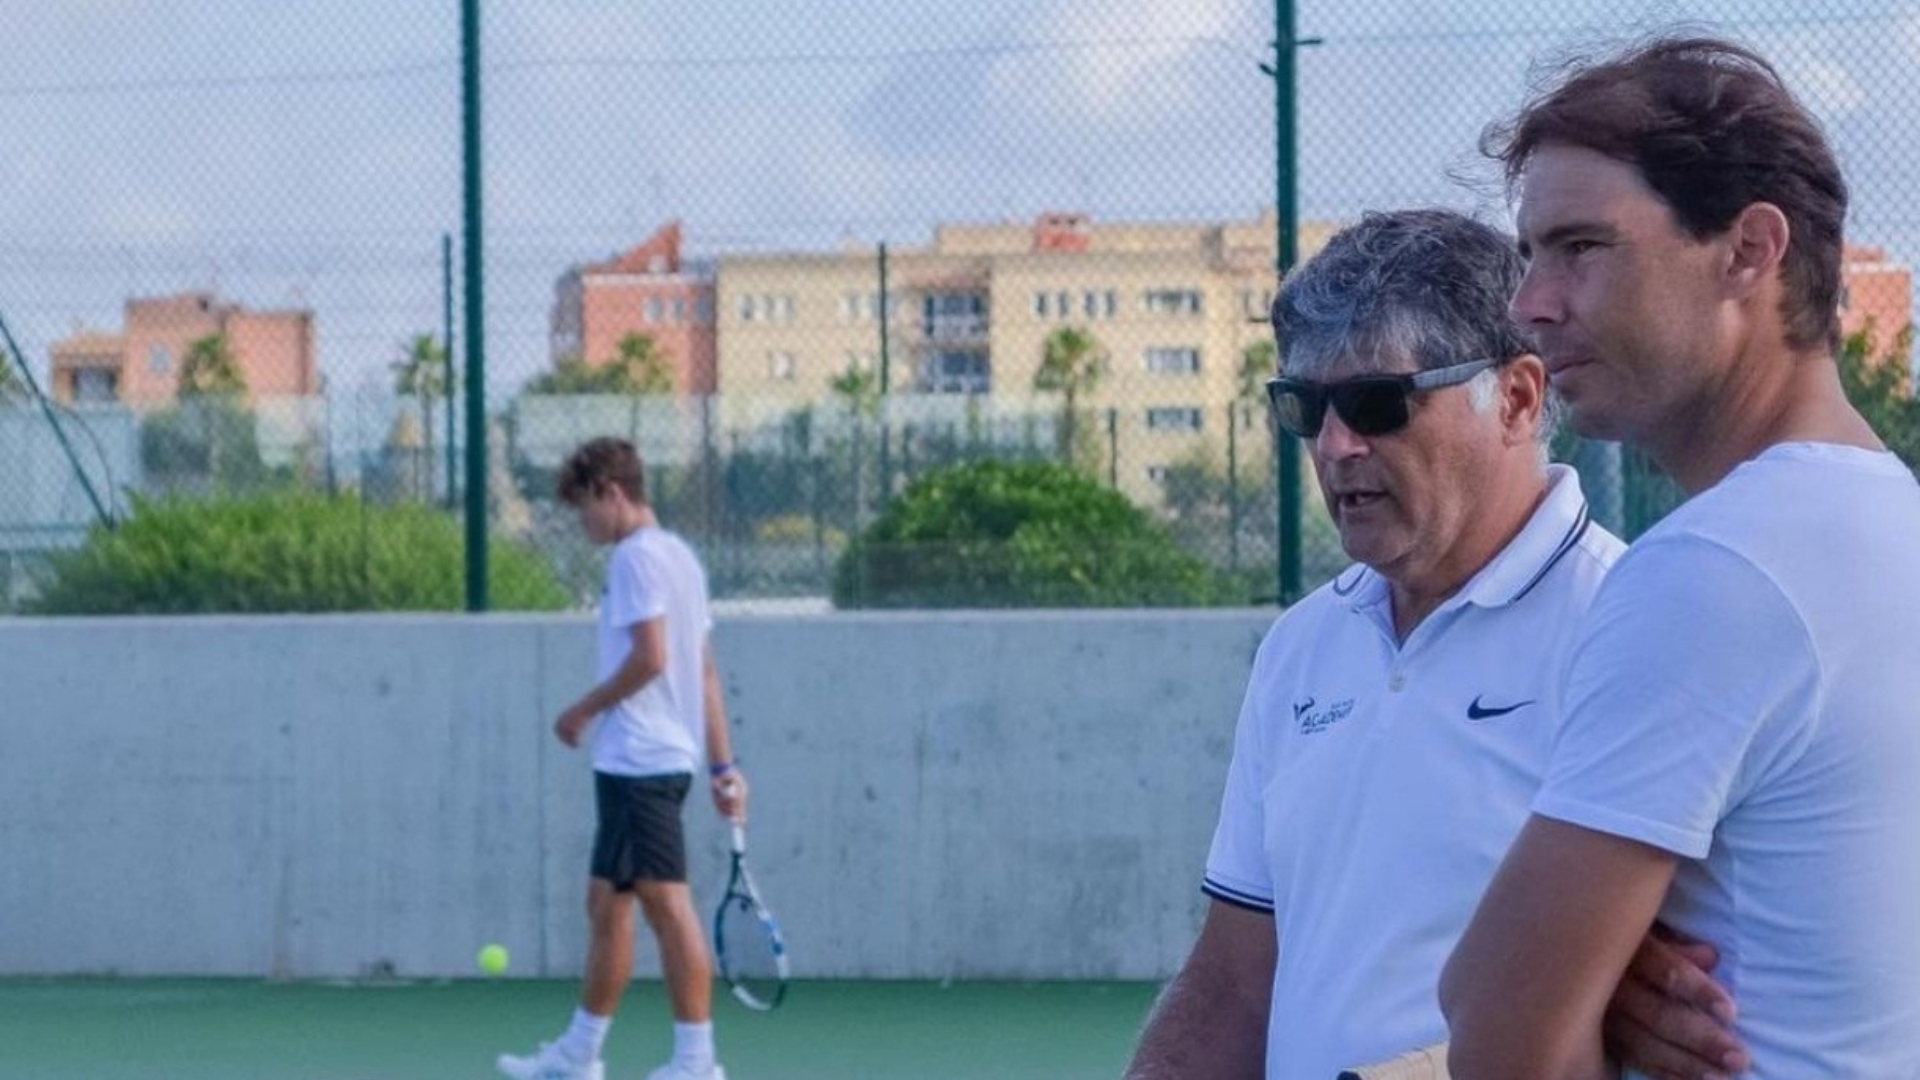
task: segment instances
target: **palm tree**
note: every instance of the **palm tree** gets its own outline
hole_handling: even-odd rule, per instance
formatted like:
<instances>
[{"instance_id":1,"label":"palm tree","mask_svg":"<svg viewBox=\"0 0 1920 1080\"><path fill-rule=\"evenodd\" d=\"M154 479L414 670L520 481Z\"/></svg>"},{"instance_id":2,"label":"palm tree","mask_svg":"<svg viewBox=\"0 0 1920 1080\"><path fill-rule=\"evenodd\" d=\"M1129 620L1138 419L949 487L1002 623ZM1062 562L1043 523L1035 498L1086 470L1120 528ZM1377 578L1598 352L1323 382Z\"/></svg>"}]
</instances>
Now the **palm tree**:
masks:
<instances>
[{"instance_id":1,"label":"palm tree","mask_svg":"<svg viewBox=\"0 0 1920 1080\"><path fill-rule=\"evenodd\" d=\"M615 357L602 364L590 365L579 353L569 353L559 358L552 369L530 380L524 388L524 393L550 395L591 395L658 396L671 394L676 388L675 372L669 357L649 335L630 333L618 340Z\"/></svg>"},{"instance_id":2,"label":"palm tree","mask_svg":"<svg viewBox=\"0 0 1920 1080\"><path fill-rule=\"evenodd\" d=\"M1044 392L1059 392L1063 394L1061 421L1057 432L1061 460L1073 460L1077 444L1078 398L1096 387L1106 370L1106 354L1099 342L1088 330L1067 325L1056 330L1045 339L1042 360L1034 377L1034 390Z\"/></svg>"},{"instance_id":3,"label":"palm tree","mask_svg":"<svg viewBox=\"0 0 1920 1080\"><path fill-rule=\"evenodd\" d=\"M185 398L236 399L246 394L246 384L232 352L230 341L225 333L217 333L197 339L190 343L183 359L178 378L178 395Z\"/></svg>"},{"instance_id":4,"label":"palm tree","mask_svg":"<svg viewBox=\"0 0 1920 1080\"><path fill-rule=\"evenodd\" d=\"M259 457L254 419L243 403L247 387L224 331L193 340L187 347L178 376L178 392L182 415L199 426L201 443L205 448L209 481L222 484L251 478Z\"/></svg>"},{"instance_id":5,"label":"palm tree","mask_svg":"<svg viewBox=\"0 0 1920 1080\"><path fill-rule=\"evenodd\" d=\"M623 374L622 381L631 389L627 392L640 396L658 396L672 393L675 387L675 377L669 360L650 336L638 333L629 333L621 338L616 346L616 358L610 366L618 368Z\"/></svg>"},{"instance_id":6,"label":"palm tree","mask_svg":"<svg viewBox=\"0 0 1920 1080\"><path fill-rule=\"evenodd\" d=\"M850 414L859 417L871 417L877 414L879 405L878 380L877 373L852 363L847 368L829 382L829 389L844 400Z\"/></svg>"},{"instance_id":7,"label":"palm tree","mask_svg":"<svg viewBox=\"0 0 1920 1080\"><path fill-rule=\"evenodd\" d=\"M844 401L852 422L851 467L856 531L864 529L866 500L864 478L864 430L866 421L878 415L880 407L879 381L875 372L851 362L844 371L829 381L829 390Z\"/></svg>"},{"instance_id":8,"label":"palm tree","mask_svg":"<svg viewBox=\"0 0 1920 1080\"><path fill-rule=\"evenodd\" d=\"M1243 347L1236 391L1236 402L1253 403L1263 402L1266 396L1266 381L1277 374L1277 343L1271 338L1262 338Z\"/></svg>"},{"instance_id":9,"label":"palm tree","mask_svg":"<svg viewBox=\"0 0 1920 1080\"><path fill-rule=\"evenodd\" d=\"M416 489L424 496L429 485L423 480L431 475L435 459L433 403L450 392L446 350L432 334L417 334L401 346L400 355L390 366L395 376L395 394L415 398L419 406L422 445L420 461L416 463Z\"/></svg>"}]
</instances>

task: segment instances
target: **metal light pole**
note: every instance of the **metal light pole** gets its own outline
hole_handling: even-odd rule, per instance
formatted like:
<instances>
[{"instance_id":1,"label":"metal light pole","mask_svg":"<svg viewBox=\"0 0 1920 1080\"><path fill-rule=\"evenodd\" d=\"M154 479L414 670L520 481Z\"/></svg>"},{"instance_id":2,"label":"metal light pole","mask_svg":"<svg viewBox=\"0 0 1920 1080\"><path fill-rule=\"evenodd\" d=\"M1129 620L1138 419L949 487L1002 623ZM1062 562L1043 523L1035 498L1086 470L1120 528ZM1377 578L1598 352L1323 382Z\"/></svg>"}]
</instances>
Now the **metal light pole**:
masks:
<instances>
[{"instance_id":1,"label":"metal light pole","mask_svg":"<svg viewBox=\"0 0 1920 1080\"><path fill-rule=\"evenodd\" d=\"M1294 0L1276 0L1272 66L1261 67L1274 81L1276 111L1275 124L1277 276L1282 277L1298 262L1298 189L1297 80L1296 57L1299 46L1318 43L1318 39L1298 39ZM1284 607L1302 596L1301 542L1302 538L1301 458L1298 440L1280 432L1277 451L1278 557L1278 600Z\"/></svg>"},{"instance_id":2,"label":"metal light pole","mask_svg":"<svg viewBox=\"0 0 1920 1080\"><path fill-rule=\"evenodd\" d=\"M480 79L480 23L479 0L462 0L462 105L465 329L466 375L465 397L467 430L465 524L467 610L474 612L488 611L488 553L487 414L485 396Z\"/></svg>"}]
</instances>

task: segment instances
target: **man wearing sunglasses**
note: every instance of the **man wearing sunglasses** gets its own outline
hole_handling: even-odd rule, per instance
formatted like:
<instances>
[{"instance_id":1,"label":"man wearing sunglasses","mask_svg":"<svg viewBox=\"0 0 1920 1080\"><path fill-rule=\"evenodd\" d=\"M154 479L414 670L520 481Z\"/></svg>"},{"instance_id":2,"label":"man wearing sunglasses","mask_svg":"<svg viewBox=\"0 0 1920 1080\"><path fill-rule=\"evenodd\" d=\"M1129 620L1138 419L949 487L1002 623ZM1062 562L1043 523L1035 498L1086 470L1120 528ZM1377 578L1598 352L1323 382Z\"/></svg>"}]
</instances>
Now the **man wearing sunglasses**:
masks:
<instances>
[{"instance_id":1,"label":"man wearing sunglasses","mask_svg":"<svg viewBox=\"0 0 1920 1080\"><path fill-rule=\"evenodd\" d=\"M1331 1080L1341 1070L1444 1040L1447 1031L1435 997L1441 966L1529 807L1560 718L1557 684L1573 629L1623 545L1590 519L1576 474L1548 463L1547 372L1505 311L1523 269L1510 238L1468 218L1439 210L1368 214L1287 279L1273 308L1283 373L1268 385L1281 436L1305 439L1326 506L1355 565L1283 613L1254 661L1203 887L1211 901L1197 944L1149 1018L1129 1080L1240 1078Z\"/></svg>"}]
</instances>

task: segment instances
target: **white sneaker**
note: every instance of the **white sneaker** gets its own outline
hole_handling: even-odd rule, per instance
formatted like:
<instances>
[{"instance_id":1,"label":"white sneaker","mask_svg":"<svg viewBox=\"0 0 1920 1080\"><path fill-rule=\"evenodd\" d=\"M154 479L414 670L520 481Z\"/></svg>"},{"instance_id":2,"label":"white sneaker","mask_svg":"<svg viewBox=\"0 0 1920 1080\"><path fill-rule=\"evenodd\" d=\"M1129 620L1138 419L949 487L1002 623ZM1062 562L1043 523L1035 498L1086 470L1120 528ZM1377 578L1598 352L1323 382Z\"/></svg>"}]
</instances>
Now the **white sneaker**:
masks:
<instances>
[{"instance_id":1,"label":"white sneaker","mask_svg":"<svg viewBox=\"0 0 1920 1080\"><path fill-rule=\"evenodd\" d=\"M499 1071L513 1080L604 1080L604 1063L597 1061L580 1065L565 1056L557 1043L542 1043L534 1055L523 1057L501 1054L496 1063Z\"/></svg>"},{"instance_id":2,"label":"white sneaker","mask_svg":"<svg viewBox=\"0 0 1920 1080\"><path fill-rule=\"evenodd\" d=\"M652 1071L647 1080L726 1080L724 1070L717 1063L705 1072L695 1071L677 1062L669 1062L668 1064Z\"/></svg>"}]
</instances>

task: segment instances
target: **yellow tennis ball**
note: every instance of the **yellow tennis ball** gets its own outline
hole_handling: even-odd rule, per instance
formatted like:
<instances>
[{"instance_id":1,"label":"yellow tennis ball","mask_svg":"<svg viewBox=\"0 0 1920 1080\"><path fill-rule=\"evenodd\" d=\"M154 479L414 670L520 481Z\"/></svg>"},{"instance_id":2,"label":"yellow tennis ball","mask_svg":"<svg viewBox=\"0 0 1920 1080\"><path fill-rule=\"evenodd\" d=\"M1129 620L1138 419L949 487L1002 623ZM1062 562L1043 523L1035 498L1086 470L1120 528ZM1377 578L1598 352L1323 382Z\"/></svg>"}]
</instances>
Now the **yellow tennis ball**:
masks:
<instances>
[{"instance_id":1,"label":"yellow tennis ball","mask_svg":"<svg viewBox=\"0 0 1920 1080\"><path fill-rule=\"evenodd\" d=\"M485 974L491 976L501 975L508 969L510 958L508 950L500 944L487 944L480 949L477 956L478 967Z\"/></svg>"}]
</instances>

